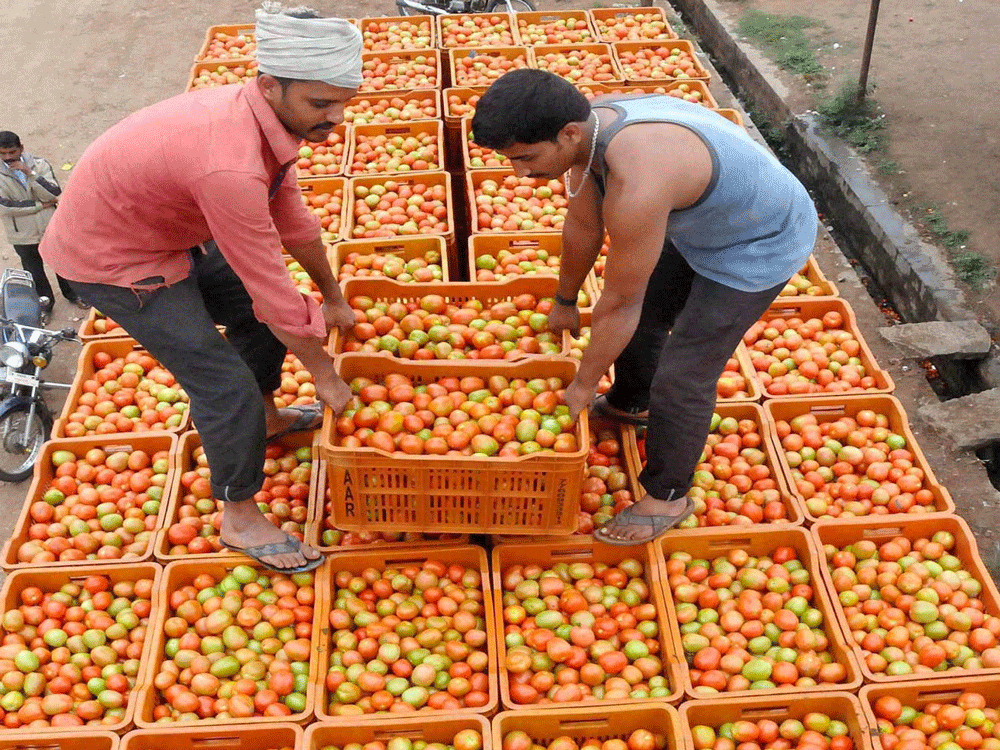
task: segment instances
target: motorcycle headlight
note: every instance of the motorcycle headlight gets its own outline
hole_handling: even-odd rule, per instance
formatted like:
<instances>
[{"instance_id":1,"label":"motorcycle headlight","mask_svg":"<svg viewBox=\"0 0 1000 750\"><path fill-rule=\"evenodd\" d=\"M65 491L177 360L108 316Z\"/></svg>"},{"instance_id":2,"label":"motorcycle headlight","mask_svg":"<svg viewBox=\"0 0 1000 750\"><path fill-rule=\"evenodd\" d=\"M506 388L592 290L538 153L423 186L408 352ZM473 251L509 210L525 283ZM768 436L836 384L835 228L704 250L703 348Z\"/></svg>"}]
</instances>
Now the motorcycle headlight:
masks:
<instances>
[{"instance_id":1,"label":"motorcycle headlight","mask_svg":"<svg viewBox=\"0 0 1000 750\"><path fill-rule=\"evenodd\" d=\"M29 353L26 346L22 343L17 341L11 341L0 346L0 361L7 367L13 370L20 369L29 358Z\"/></svg>"}]
</instances>

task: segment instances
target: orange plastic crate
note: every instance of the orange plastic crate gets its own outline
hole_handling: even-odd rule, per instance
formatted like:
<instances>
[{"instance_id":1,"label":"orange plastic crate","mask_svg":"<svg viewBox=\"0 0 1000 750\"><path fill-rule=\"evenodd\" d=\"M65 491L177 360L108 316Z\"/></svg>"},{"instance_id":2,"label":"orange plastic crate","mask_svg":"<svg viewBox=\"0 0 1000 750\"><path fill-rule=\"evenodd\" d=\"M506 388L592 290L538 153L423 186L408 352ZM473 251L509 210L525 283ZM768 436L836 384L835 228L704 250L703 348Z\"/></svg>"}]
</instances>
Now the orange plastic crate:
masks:
<instances>
[{"instance_id":1,"label":"orange plastic crate","mask_svg":"<svg viewBox=\"0 0 1000 750\"><path fill-rule=\"evenodd\" d=\"M402 172L389 172L355 171L354 162L361 139L384 135L391 138L399 136L406 137L428 134L432 136L437 147L437 163L424 170L411 169L402 174L425 171L439 171L444 169L446 153L443 124L440 120L421 120L423 121L360 125L353 127L349 151L345 159L345 173L350 176L381 174L387 176L393 176Z\"/></svg>"},{"instance_id":2,"label":"orange plastic crate","mask_svg":"<svg viewBox=\"0 0 1000 750\"><path fill-rule=\"evenodd\" d=\"M442 235L448 243L454 245L455 237L454 202L450 177L447 172L441 171L416 173L401 173L389 175L368 175L351 177L345 199L349 206L347 210L349 219L345 235L345 239L370 239L354 235L356 219L354 212L355 188L360 185L368 187L375 185L381 185L388 181L394 182L400 185L411 185L421 184L429 186L445 186L446 196L445 200L448 214L446 219L447 231Z\"/></svg>"},{"instance_id":3,"label":"orange plastic crate","mask_svg":"<svg viewBox=\"0 0 1000 750\"><path fill-rule=\"evenodd\" d=\"M828 297L838 297L839 295L835 284L824 275L814 255L810 255L804 267L798 273L815 288L812 293L806 292L794 295L779 295L778 301L782 301L790 298L794 299L798 298L813 299Z\"/></svg>"},{"instance_id":4,"label":"orange plastic crate","mask_svg":"<svg viewBox=\"0 0 1000 750\"><path fill-rule=\"evenodd\" d=\"M156 560L164 565L177 560L212 559L238 560L245 557L240 553L233 552L223 547L222 551L203 554L190 553L179 555L170 553L171 545L168 538L169 528L179 520L179 512L182 506L184 491L181 479L184 474L194 468L193 451L202 445L201 435L195 431L190 431L179 437L177 452L177 468L174 475L169 494L170 498L165 514L161 516L161 527L154 540L153 549ZM312 448L312 473L309 496L307 500L307 515L303 525L303 533L317 502L318 470L318 430L311 432L303 432L291 433L271 443L294 449L308 446Z\"/></svg>"},{"instance_id":5,"label":"orange plastic crate","mask_svg":"<svg viewBox=\"0 0 1000 750\"><path fill-rule=\"evenodd\" d=\"M461 128L461 120L466 117L472 117L475 111L475 106L468 103L473 98L482 96L486 91L488 87L452 87L445 89L442 93L443 110L446 127L450 130L455 130ZM456 103L460 106L473 108L470 112L454 110Z\"/></svg>"},{"instance_id":6,"label":"orange plastic crate","mask_svg":"<svg viewBox=\"0 0 1000 750\"><path fill-rule=\"evenodd\" d=\"M348 193L348 180L343 177L336 177L325 176L305 179L300 179L299 186L302 195L307 199L326 193L333 195L336 190L341 190L341 212L329 226L323 228L323 241L329 243L336 242L344 238L348 220L348 213L350 209L351 197ZM323 219L320 217L321 224Z\"/></svg>"},{"instance_id":7,"label":"orange plastic crate","mask_svg":"<svg viewBox=\"0 0 1000 750\"><path fill-rule=\"evenodd\" d=\"M579 491L589 438L586 416L582 414L575 428L579 450L572 453L541 453L513 458L486 458L392 454L371 448L345 449L335 445L335 421L328 410L323 427L321 456L327 461L329 486L345 489L333 496L333 525L346 530L378 530L473 533L570 534L576 529ZM510 378L560 377L567 384L576 375L576 363L563 359L538 359L502 366L494 362L460 361L425 363L395 362L391 370L411 377L415 383L429 382L441 376L491 375L502 374ZM336 369L346 383L361 375L380 382L386 374L385 358L345 353L338 358Z\"/></svg>"},{"instance_id":8,"label":"orange plastic crate","mask_svg":"<svg viewBox=\"0 0 1000 750\"><path fill-rule=\"evenodd\" d=\"M729 108L722 108L714 110L716 113L728 120L741 127L745 127L742 116L738 110Z\"/></svg>"},{"instance_id":9,"label":"orange plastic crate","mask_svg":"<svg viewBox=\"0 0 1000 750\"><path fill-rule=\"evenodd\" d=\"M319 652L318 666L313 676L316 718L320 721L332 721L351 726L359 726L383 721L395 714L383 712L337 716L328 712L328 694L325 681L333 648L329 638L333 631L325 625L327 616L334 603L335 591L334 580L338 571L348 571L359 576L366 568L374 568L380 571L433 560L449 564L457 564L480 571L482 581L483 605L483 620L487 632L486 647L488 652L489 702L486 706L438 712L431 710L420 711L422 717L444 716L450 718L492 714L498 706L499 696L497 681L497 642L503 638L491 630L494 624L494 604L487 555L482 547L471 545L454 545L435 548L401 548L338 552L330 557L322 592L324 629L318 642Z\"/></svg>"},{"instance_id":10,"label":"orange plastic crate","mask_svg":"<svg viewBox=\"0 0 1000 750\"><path fill-rule=\"evenodd\" d=\"M599 418L591 417L589 425L591 435L596 435L605 430L615 431L621 450L621 456L620 463L627 478L626 489L632 492L635 500L641 499L637 494L639 485L635 472L636 458L629 453L635 450L634 426L623 424ZM579 527L571 537L555 536L493 535L492 540L494 546L500 544L527 544L550 540L558 543L581 540L588 543L593 540L593 535L589 533L583 533ZM585 464L585 476L588 469Z\"/></svg>"},{"instance_id":11,"label":"orange plastic crate","mask_svg":"<svg viewBox=\"0 0 1000 750\"><path fill-rule=\"evenodd\" d=\"M865 750L883 750L879 737L878 721L873 708L875 702L881 697L889 695L899 699L903 706L921 710L929 703L954 704L963 692L968 691L980 693L986 698L988 708L1000 708L1000 677L993 675L958 674L954 672L955 676L916 681L907 681L890 684L865 684L858 693L858 700L861 706L863 725L867 728Z\"/></svg>"},{"instance_id":12,"label":"orange plastic crate","mask_svg":"<svg viewBox=\"0 0 1000 750\"><path fill-rule=\"evenodd\" d=\"M410 16L392 16L363 18L359 20L358 25L363 34L369 33L367 28L370 23L391 23L396 24L407 22L419 27L426 23L428 38L424 45L404 44L398 47L392 47L385 45L376 46L369 38L365 37L363 50L367 52L374 51L387 51L399 49L408 50L412 49L431 50L437 46L436 29L437 25L432 15L414 15Z\"/></svg>"},{"instance_id":13,"label":"orange plastic crate","mask_svg":"<svg viewBox=\"0 0 1000 750\"><path fill-rule=\"evenodd\" d=\"M588 12L599 38L599 42L612 43L620 41L640 41L644 40L661 41L676 39L677 35L667 21L663 9L655 6L644 7L638 8L591 8ZM617 20L629 18L634 19L637 15L641 15L653 21L661 22L665 25L661 32L652 36L630 35L627 40L622 40L607 32L608 24Z\"/></svg>"},{"instance_id":14,"label":"orange plastic crate","mask_svg":"<svg viewBox=\"0 0 1000 750\"><path fill-rule=\"evenodd\" d=\"M762 440L759 450L763 451L766 457L765 464L770 470L785 509L786 516L784 520L776 522L763 522L764 526L776 525L782 528L789 526L799 526L803 524L803 512L790 490L773 446L768 439L768 423L759 404L747 402L733 402L717 401L714 411L724 418L731 417L738 420L747 419L753 420L757 424ZM628 455L636 462L633 470L637 480L638 498L644 496L645 491L638 479L644 467L636 442L630 448ZM713 527L699 526L699 530L714 530L744 528L743 526L730 525ZM678 529L672 533L679 535L692 533L693 529ZM761 528L763 524L746 524L754 529ZM637 434L634 430L631 435L632 441L637 441Z\"/></svg>"},{"instance_id":15,"label":"orange plastic crate","mask_svg":"<svg viewBox=\"0 0 1000 750\"><path fill-rule=\"evenodd\" d=\"M409 68L417 64L418 58L426 58L426 62L422 63L434 68L434 74L428 72L426 81L416 83L412 85L408 83L400 85L392 84L385 84L378 88L373 84L366 81L362 83L359 89L359 93L364 94L372 92L406 91L431 88L438 89L442 88L442 67L440 50L434 49L427 50L400 50L362 53L362 66L370 62L380 62L392 65L403 64Z\"/></svg>"},{"instance_id":16,"label":"orange plastic crate","mask_svg":"<svg viewBox=\"0 0 1000 750\"><path fill-rule=\"evenodd\" d=\"M476 145L472 140L472 117L464 117L461 121L461 143L463 167L466 172L475 169L505 168L509 165L509 161L498 152L486 147L478 147L484 151L484 157L490 159L496 159L499 163L491 165L486 164L480 165L473 165L471 161L470 149Z\"/></svg>"},{"instance_id":17,"label":"orange plastic crate","mask_svg":"<svg viewBox=\"0 0 1000 750\"><path fill-rule=\"evenodd\" d=\"M505 664L507 649L504 637L505 632L502 579L505 571L512 565L538 565L548 568L558 563L572 564L578 562L615 565L626 559L638 559L644 566L644 578L649 588L649 601L656 606L660 648L659 656L663 666L663 676L667 678L671 691L670 695L660 698L618 700L608 703L601 701L587 701L590 707L641 705L651 703L677 703L682 697L678 658L680 641L659 590L656 572L657 561L650 546L617 547L603 544L592 539L574 538L561 541L550 539L535 542L503 544L494 547L491 560L495 621L497 637L501 699L505 709L520 712L524 710L548 711L549 707L557 704L520 704L513 701L510 694L509 676Z\"/></svg>"},{"instance_id":18,"label":"orange plastic crate","mask_svg":"<svg viewBox=\"0 0 1000 750\"><path fill-rule=\"evenodd\" d=\"M257 60L238 60L236 61L216 61L195 63L191 70L185 91L195 90L196 79L204 73L216 71L225 70L232 73L240 78L239 85L256 77L257 73Z\"/></svg>"},{"instance_id":19,"label":"orange plastic crate","mask_svg":"<svg viewBox=\"0 0 1000 750\"><path fill-rule=\"evenodd\" d=\"M655 567L658 588L665 602L677 642L677 648L682 667L686 698L701 700L731 697L780 697L794 694L798 696L827 693L834 690L853 692L862 684L862 675L852 648L844 639L843 633L836 620L838 608L830 601L828 592L822 582L819 555L807 532L800 528L785 525L778 527L756 526L752 529L729 528L719 529L702 529L668 534L653 542L657 563ZM792 547L804 567L810 571L813 594L812 606L821 612L824 620L823 627L834 661L845 667L846 677L843 683L803 687L791 686L783 688L715 694L698 693L694 689L680 643L680 634L675 615L675 605L669 584L665 577L666 561L674 552L685 552L697 559L711 560L724 555L734 549L746 550L751 556L770 555L777 547Z\"/></svg>"},{"instance_id":20,"label":"orange plastic crate","mask_svg":"<svg viewBox=\"0 0 1000 750\"><path fill-rule=\"evenodd\" d=\"M95 325L99 319L110 320L95 308L91 307L87 316L82 321L78 330L78 336L84 343L88 343L92 341L119 338L129 338L129 334L120 326L104 332L99 332L95 330Z\"/></svg>"},{"instance_id":21,"label":"orange plastic crate","mask_svg":"<svg viewBox=\"0 0 1000 750\"><path fill-rule=\"evenodd\" d=\"M423 119L441 119L442 115L441 100L441 91L437 89L417 89L413 90L386 93L370 92L363 94L358 94L349 101L345 109L345 122L349 117L349 124L353 125L372 124L384 124L402 122L417 121ZM369 105L379 104L399 99L405 104L413 104L417 106L426 101L425 107L430 107L431 111L421 111L419 116L408 118L395 118L384 114L375 116L374 120L369 121L370 114L365 114L365 102Z\"/></svg>"},{"instance_id":22,"label":"orange plastic crate","mask_svg":"<svg viewBox=\"0 0 1000 750\"><path fill-rule=\"evenodd\" d=\"M529 67L547 69L540 61L546 55L553 53L561 53L565 55L586 56L599 56L605 60L602 65L608 64L609 70L603 73L599 73L600 78L581 78L569 79L573 84L594 83L616 84L624 81L623 72L610 45L602 43L590 44L568 44L538 45L530 48L531 55Z\"/></svg>"},{"instance_id":23,"label":"orange plastic crate","mask_svg":"<svg viewBox=\"0 0 1000 750\"><path fill-rule=\"evenodd\" d=\"M37 587L44 592L55 592L69 582L82 583L89 575L106 575L113 584L125 581L134 581L145 578L153 581L151 612L140 658L140 664L135 686L129 694L122 720L115 723L100 725L49 727L38 729L27 727L16 730L5 728L0 734L0 747L4 750L19 748L49 750L52 745L59 750L80 750L79 746L66 747L63 738L76 740L79 735L86 743L84 750L109 750L109 745L104 742L108 734L127 731L132 725L151 654L152 629L162 602L160 592L162 568L151 561L125 565L110 565L98 564L49 567L45 569L29 569L17 571L7 576L0 591L0 613L19 608L21 591L29 587ZM117 750L117 738L110 745L110 750ZM33 739L43 737L48 741L36 743Z\"/></svg>"},{"instance_id":24,"label":"orange plastic crate","mask_svg":"<svg viewBox=\"0 0 1000 750\"><path fill-rule=\"evenodd\" d=\"M531 66L527 46L505 46L503 47L467 47L451 48L447 50L450 79L453 86L466 88L485 85L478 82L470 82L459 76L460 69L458 64L461 59L484 57L487 63L491 60L505 59L515 63L515 67L527 68ZM519 60L521 65L516 65Z\"/></svg>"},{"instance_id":25,"label":"orange plastic crate","mask_svg":"<svg viewBox=\"0 0 1000 750\"><path fill-rule=\"evenodd\" d=\"M684 750L686 746L677 710L669 704L649 701L642 704L609 706L593 702L586 707L568 707L558 703L548 707L501 712L493 720L493 746L500 749L504 735L514 731L523 731L536 743L544 747L558 738L569 737L579 745L586 739L595 738L599 740L616 739L624 741L634 732L641 729L666 736L666 750Z\"/></svg>"},{"instance_id":26,"label":"orange plastic crate","mask_svg":"<svg viewBox=\"0 0 1000 750\"><path fill-rule=\"evenodd\" d=\"M122 750L277 750L287 748L302 750L303 728L295 724L276 724L263 726L241 727L235 723L229 726L213 728L164 725L157 725L157 729L139 729L126 734L121 741Z\"/></svg>"},{"instance_id":27,"label":"orange plastic crate","mask_svg":"<svg viewBox=\"0 0 1000 750\"><path fill-rule=\"evenodd\" d=\"M699 80L708 83L711 78L710 73L701 62L698 57L694 43L687 40L678 39L664 42L660 41L640 42L618 42L611 45L614 50L614 59L621 71L623 79L628 82L642 82L676 80ZM694 62L693 70L695 74L685 78L666 77L658 78L652 78L632 71L631 66L626 64L622 57L622 53L636 53L646 50L657 50L661 48L672 49L678 49L689 54Z\"/></svg>"},{"instance_id":28,"label":"orange plastic crate","mask_svg":"<svg viewBox=\"0 0 1000 750\"><path fill-rule=\"evenodd\" d=\"M513 253L528 249L543 249L551 255L561 255L562 245L561 233L556 232L487 232L470 235L468 245L469 277L475 281L477 276L476 258L482 255L497 257L503 249ZM599 297L596 287L596 280L592 271L585 280L582 289L586 296L585 303L580 309L591 310ZM558 269L551 269L551 275L541 272L535 275L549 275L558 276Z\"/></svg>"},{"instance_id":29,"label":"orange plastic crate","mask_svg":"<svg viewBox=\"0 0 1000 750\"><path fill-rule=\"evenodd\" d=\"M342 123L334 127L330 135L322 141L318 142L301 141L299 146L329 147L329 138L334 135L339 135L343 146L342 152L337 160L331 165L322 165L322 171L318 172L310 171L319 165L311 165L308 172L296 165L297 180L300 186L318 180L322 180L342 176L344 172L351 141L353 126Z\"/></svg>"},{"instance_id":30,"label":"orange plastic crate","mask_svg":"<svg viewBox=\"0 0 1000 750\"><path fill-rule=\"evenodd\" d=\"M241 24L217 25L210 26L206 32L205 40L201 47L199 53L194 57L194 62L230 62L235 60L246 61L253 60L257 56L253 51L234 57L217 58L207 57L208 49L216 34L222 33L231 36L244 36L249 37L251 41L255 40L255 23Z\"/></svg>"},{"instance_id":31,"label":"orange plastic crate","mask_svg":"<svg viewBox=\"0 0 1000 750\"><path fill-rule=\"evenodd\" d=\"M437 17L439 46L444 49L469 46L484 47L507 46L519 44L518 37L512 25L512 16L505 13L489 13L445 14ZM474 21L493 19L494 27L500 27L510 35L509 41L504 38L497 40L450 40L444 30L451 24L469 25L471 31Z\"/></svg>"},{"instance_id":32,"label":"orange plastic crate","mask_svg":"<svg viewBox=\"0 0 1000 750\"><path fill-rule=\"evenodd\" d=\"M362 541L358 539L340 544L328 545L323 543L323 535L326 530L344 531L333 526L329 518L328 507L331 501L325 461L319 460L315 469L316 492L317 502L311 507L312 513L306 529L305 542L323 552L360 551L376 548L380 550L402 548L407 549L461 545L469 543L469 534L450 534L432 535L414 534L400 535L399 540L389 540L381 536L370 541Z\"/></svg>"},{"instance_id":33,"label":"orange plastic crate","mask_svg":"<svg viewBox=\"0 0 1000 750\"><path fill-rule=\"evenodd\" d=\"M478 219L479 213L476 202L477 193L484 181L492 180L501 185L506 177L514 175L513 168L500 168L496 169L476 169L466 173L467 213L471 235L486 234L495 234L502 232L558 233L562 232L562 224L550 226L541 225L536 222L532 229L518 230L502 230L480 229ZM533 181L536 185L540 183L544 185L542 180Z\"/></svg>"},{"instance_id":34,"label":"orange plastic crate","mask_svg":"<svg viewBox=\"0 0 1000 750\"><path fill-rule=\"evenodd\" d=\"M150 559L155 543L155 535L150 541L144 554L136 558L103 560L86 560L77 562L57 561L50 563L18 563L17 553L20 546L29 540L31 527L30 506L44 494L55 477L55 472L51 462L52 454L57 451L70 451L80 459L89 450L96 447L104 449L122 446L129 450L140 449L152 454L164 450L170 451L169 466L156 524L157 529L163 524L171 498L170 494L177 472L177 437L174 433L158 432L57 439L46 442L35 466L32 480L18 520L4 546L0 566L4 570L8 571L56 567L100 564L113 565L123 564L130 565Z\"/></svg>"},{"instance_id":35,"label":"orange plastic crate","mask_svg":"<svg viewBox=\"0 0 1000 750\"><path fill-rule=\"evenodd\" d=\"M443 281L450 281L450 276L447 247L444 237L425 235L413 237L398 237L362 240L350 240L336 244L329 249L328 256L333 273L338 277L346 259L352 252L364 255L374 255L391 256L406 260L421 258L429 251L439 252ZM353 278L386 278L384 277L358 276Z\"/></svg>"},{"instance_id":36,"label":"orange plastic crate","mask_svg":"<svg viewBox=\"0 0 1000 750\"><path fill-rule=\"evenodd\" d=\"M810 524L830 517L815 515L808 510L805 499L797 490L791 468L786 461L780 439L776 432L776 421L789 420L800 414L813 414L821 424L839 419L843 416L854 416L861 410L870 409L888 417L890 431L903 436L906 440L908 449L914 456L914 466L924 472L924 485L934 496L934 506L927 509L927 513L937 515L955 513L955 505L947 489L938 482L910 429L904 408L896 398L890 395L851 395L838 398L812 398L808 397L766 400L763 405L765 415L768 421L770 438L787 486L801 506L806 523ZM912 514L889 514L896 518L907 517Z\"/></svg>"},{"instance_id":37,"label":"orange plastic crate","mask_svg":"<svg viewBox=\"0 0 1000 750\"><path fill-rule=\"evenodd\" d=\"M195 722L165 724L153 720L154 709L160 702L159 692L153 683L154 676L160 671L165 656L163 651L166 640L163 623L174 614L168 602L171 593L192 583L197 576L208 573L219 581L238 565L246 565L264 574L271 575L262 565L248 558L227 560L186 560L172 562L163 569L159 592L158 606L154 608L154 621L150 627L147 645L149 649L142 681L143 685L135 701L135 725L143 729L162 729L166 727L211 727L231 725L237 723L255 727L284 723L307 724L314 715L316 670L321 634L326 628L326 614L322 592L328 588L329 563L325 564L313 571L316 596L313 606L312 645L305 711L287 716L271 717L257 716L237 719L201 719Z\"/></svg>"},{"instance_id":38,"label":"orange plastic crate","mask_svg":"<svg viewBox=\"0 0 1000 750\"><path fill-rule=\"evenodd\" d=\"M641 93L671 95L667 92L679 91L683 85L691 92L695 92L701 96L699 103L710 109L718 109L718 104L709 89L708 84L703 81L694 79L683 80L664 80L659 82L645 83L627 83L615 85L611 85L592 83L576 85L578 89L589 99L603 95L615 95Z\"/></svg>"},{"instance_id":39,"label":"orange plastic crate","mask_svg":"<svg viewBox=\"0 0 1000 750\"><path fill-rule=\"evenodd\" d=\"M482 716L473 714L463 715L438 715L443 712L421 712L418 716L408 715L378 714L378 722L351 723L337 722L320 722L310 725L306 730L303 750L322 750L330 745L341 748L352 743L359 743L366 746L370 743L379 742L387 743L394 739L408 739L414 742L438 743L450 746L456 734L464 730L471 729L479 732L483 739L482 750L492 750L492 746L489 720Z\"/></svg>"},{"instance_id":40,"label":"orange plastic crate","mask_svg":"<svg viewBox=\"0 0 1000 750\"><path fill-rule=\"evenodd\" d=\"M848 735L854 743L853 750L865 750L869 737L869 725L863 720L860 704L856 696L846 692L831 691L823 693L792 697L792 696L757 698L723 698L685 702L680 708L681 732L687 741L689 750L694 750L691 741L693 727L703 725L718 730L723 724L738 721L757 722L763 720L771 720L779 724L786 719L800 720L808 713L819 712L847 725Z\"/></svg>"},{"instance_id":41,"label":"orange plastic crate","mask_svg":"<svg viewBox=\"0 0 1000 750\"><path fill-rule=\"evenodd\" d=\"M586 10L547 10L532 12L519 12L515 15L519 45L536 46L542 44L571 44L600 42L597 32ZM583 29L573 30L571 32L552 30L545 39L534 40L525 36L543 33L545 29L560 21L571 22L569 21L583 22ZM574 30L580 38L574 38Z\"/></svg>"},{"instance_id":42,"label":"orange plastic crate","mask_svg":"<svg viewBox=\"0 0 1000 750\"><path fill-rule=\"evenodd\" d=\"M60 415L54 422L51 434L52 439L65 438L65 424L77 405L82 394L84 382L93 378L96 371L92 357L99 352L105 352L113 358L124 357L133 351L148 353L138 342L130 338L115 338L94 341L84 344L77 360L76 374ZM147 432L180 433L188 429L191 421L190 409L185 409L180 424L174 427L151 430ZM124 436L141 435L146 433L126 432L128 433L110 433L104 437L113 435ZM88 437L103 437L98 435Z\"/></svg>"},{"instance_id":43,"label":"orange plastic crate","mask_svg":"<svg viewBox=\"0 0 1000 750\"><path fill-rule=\"evenodd\" d=\"M538 300L554 297L559 282L554 276L536 276L517 279L502 283L453 282L444 284L439 282L418 284L400 283L379 278L353 279L345 283L343 289L344 298L348 300L356 296L370 297L377 302L390 302L415 303L427 294L441 295L447 302L461 305L470 300L479 300L486 308L503 301L509 301L522 294L531 294ZM330 335L329 352L335 356L344 353L345 336L335 327ZM390 352L364 353L368 356L380 356L395 361L420 362L425 360L400 359ZM497 363L503 360L492 360ZM432 362L441 360L426 360Z\"/></svg>"},{"instance_id":44,"label":"orange plastic crate","mask_svg":"<svg viewBox=\"0 0 1000 750\"><path fill-rule=\"evenodd\" d=\"M866 395L883 394L891 394L894 390L894 383L888 372L880 368L859 327L852 308L845 300L838 298L782 297L773 301L760 320L769 321L779 318L786 320L793 318L799 318L804 321L813 318L821 318L827 311L835 311L841 314L843 318L842 329L851 333L861 346L858 355L866 374L874 377L876 385L874 389L866 390L855 389L847 392L831 392L823 391L810 394L776 395L769 394L763 382L754 374L758 381L758 386L765 400L790 398L795 396L808 395L814 397L838 396L856 394ZM752 361L754 352L752 343L747 342L748 350Z\"/></svg>"},{"instance_id":45,"label":"orange plastic crate","mask_svg":"<svg viewBox=\"0 0 1000 750\"><path fill-rule=\"evenodd\" d=\"M851 630L842 609L834 586L830 567L825 561L824 545L832 545L841 548L861 540L869 540L879 544L901 535L912 540L923 537L930 538L936 531L945 531L954 534L956 544L951 553L960 559L963 567L982 584L980 596L987 614L1000 617L1000 593L979 555L975 537L965 521L957 516L940 515L933 518L913 518L897 515L889 518L838 519L817 523L810 531L814 547L818 549L823 584L832 603L840 631L860 664L861 673L866 683L894 684L926 680L944 676L965 680L964 675L1000 675L1000 667L971 670L954 669L943 672L917 673L895 676L872 672L867 666L862 649L851 640Z\"/></svg>"},{"instance_id":46,"label":"orange plastic crate","mask_svg":"<svg viewBox=\"0 0 1000 750\"><path fill-rule=\"evenodd\" d=\"M49 734L44 731L8 730L0 739L0 750L119 750L119 736L109 731L91 730L85 727L74 727L75 731L71 737L64 734Z\"/></svg>"}]
</instances>

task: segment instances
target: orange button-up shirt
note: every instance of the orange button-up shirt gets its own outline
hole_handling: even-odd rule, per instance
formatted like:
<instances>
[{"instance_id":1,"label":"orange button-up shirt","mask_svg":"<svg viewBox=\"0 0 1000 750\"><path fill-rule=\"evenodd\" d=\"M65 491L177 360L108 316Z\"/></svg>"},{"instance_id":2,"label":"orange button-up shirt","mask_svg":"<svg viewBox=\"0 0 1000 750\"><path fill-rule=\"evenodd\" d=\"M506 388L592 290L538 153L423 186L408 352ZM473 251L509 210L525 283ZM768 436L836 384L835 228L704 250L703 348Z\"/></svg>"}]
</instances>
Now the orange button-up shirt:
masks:
<instances>
[{"instance_id":1,"label":"orange button-up shirt","mask_svg":"<svg viewBox=\"0 0 1000 750\"><path fill-rule=\"evenodd\" d=\"M41 243L40 254L59 275L74 281L126 286L158 276L171 285L191 274L190 248L212 239L248 289L257 319L297 335L323 337L326 329L317 302L297 291L287 272L279 248L305 245L320 238L320 226L301 200L294 165L300 140L285 129L253 80L245 85L229 85L180 95L134 113L99 137L80 158Z\"/></svg>"}]
</instances>

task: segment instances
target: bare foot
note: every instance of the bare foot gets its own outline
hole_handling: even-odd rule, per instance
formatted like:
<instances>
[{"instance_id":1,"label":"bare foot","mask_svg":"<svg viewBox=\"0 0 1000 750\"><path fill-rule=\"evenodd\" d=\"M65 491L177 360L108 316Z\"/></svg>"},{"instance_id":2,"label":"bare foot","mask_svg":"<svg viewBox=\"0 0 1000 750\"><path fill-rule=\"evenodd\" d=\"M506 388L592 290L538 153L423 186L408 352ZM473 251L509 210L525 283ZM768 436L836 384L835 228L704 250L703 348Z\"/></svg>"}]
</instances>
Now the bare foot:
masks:
<instances>
[{"instance_id":1,"label":"bare foot","mask_svg":"<svg viewBox=\"0 0 1000 750\"><path fill-rule=\"evenodd\" d=\"M223 546L229 543L241 548L249 548L269 544L280 544L287 541L285 533L266 520L253 500L225 502L220 537ZM258 561L277 570L296 568L321 557L321 552L307 545L301 543L299 551L261 556Z\"/></svg>"},{"instance_id":2,"label":"bare foot","mask_svg":"<svg viewBox=\"0 0 1000 750\"><path fill-rule=\"evenodd\" d=\"M646 541L652 532L650 524L642 521L628 522L628 513L624 517L620 514L604 525L600 536L624 542L637 540ZM631 506L629 511L638 515L657 516L668 518L675 518L681 515L686 511L688 504L685 496L669 501L659 500L648 494Z\"/></svg>"}]
</instances>

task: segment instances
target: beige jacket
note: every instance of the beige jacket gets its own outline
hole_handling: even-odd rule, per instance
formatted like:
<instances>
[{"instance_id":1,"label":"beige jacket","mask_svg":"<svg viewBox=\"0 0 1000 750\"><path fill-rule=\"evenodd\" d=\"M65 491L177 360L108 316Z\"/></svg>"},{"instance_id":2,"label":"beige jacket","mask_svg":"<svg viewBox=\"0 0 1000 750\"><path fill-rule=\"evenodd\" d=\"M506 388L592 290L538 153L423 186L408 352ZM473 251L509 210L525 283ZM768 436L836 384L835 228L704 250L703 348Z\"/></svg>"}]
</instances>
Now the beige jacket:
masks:
<instances>
[{"instance_id":1,"label":"beige jacket","mask_svg":"<svg viewBox=\"0 0 1000 750\"><path fill-rule=\"evenodd\" d=\"M20 158L32 172L26 186L22 184L15 171L0 160L0 213L10 243L16 245L39 244L54 211L55 207L44 207L43 203L57 201L61 189L51 166L43 159L25 153Z\"/></svg>"}]
</instances>

